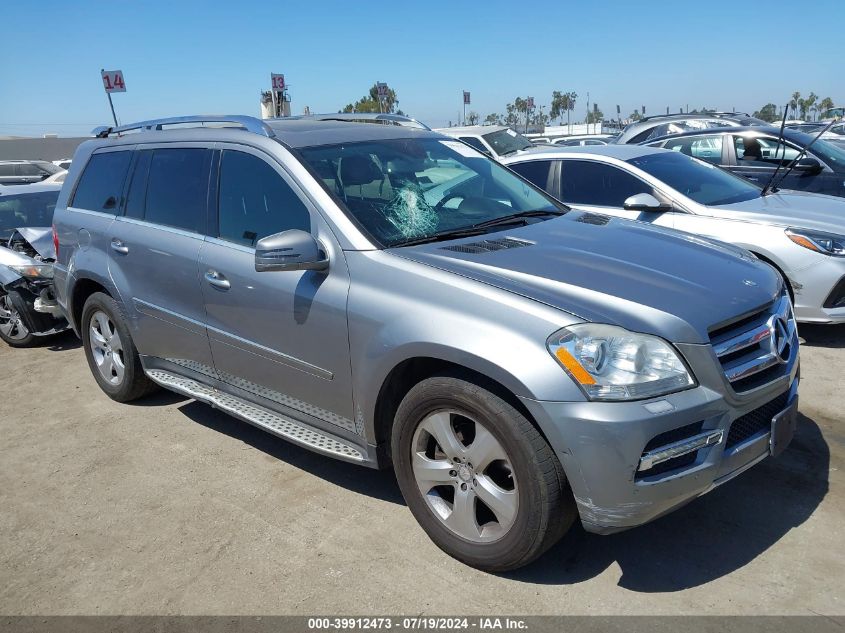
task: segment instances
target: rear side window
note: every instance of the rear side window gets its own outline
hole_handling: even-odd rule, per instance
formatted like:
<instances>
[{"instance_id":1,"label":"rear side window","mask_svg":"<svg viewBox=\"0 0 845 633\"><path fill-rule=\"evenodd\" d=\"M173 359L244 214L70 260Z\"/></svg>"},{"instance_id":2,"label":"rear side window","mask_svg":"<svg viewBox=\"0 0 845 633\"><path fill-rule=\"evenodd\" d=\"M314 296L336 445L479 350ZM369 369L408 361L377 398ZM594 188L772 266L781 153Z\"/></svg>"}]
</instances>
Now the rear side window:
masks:
<instances>
[{"instance_id":1,"label":"rear side window","mask_svg":"<svg viewBox=\"0 0 845 633\"><path fill-rule=\"evenodd\" d=\"M114 213L119 208L124 182L129 165L131 156L131 151L118 151L93 154L84 170L76 189L71 206L78 208L96 211L106 211Z\"/></svg>"},{"instance_id":2,"label":"rear side window","mask_svg":"<svg viewBox=\"0 0 845 633\"><path fill-rule=\"evenodd\" d=\"M0 164L0 176L15 176L15 168L14 164Z\"/></svg>"},{"instance_id":3,"label":"rear side window","mask_svg":"<svg viewBox=\"0 0 845 633\"><path fill-rule=\"evenodd\" d=\"M296 229L310 231L310 215L306 207L290 186L268 163L253 155L237 151L223 151L219 187L219 238L248 246L254 246L259 239L285 230Z\"/></svg>"},{"instance_id":4,"label":"rear side window","mask_svg":"<svg viewBox=\"0 0 845 633\"><path fill-rule=\"evenodd\" d=\"M153 149L149 161L143 219L150 222L182 229L193 232L204 233L206 229L207 201L211 150L197 148ZM132 201L130 210L136 218L138 213L133 181ZM143 167L144 160L138 160L139 167Z\"/></svg>"},{"instance_id":5,"label":"rear side window","mask_svg":"<svg viewBox=\"0 0 845 633\"><path fill-rule=\"evenodd\" d=\"M590 161L564 160L561 173L562 191L561 199L565 202L571 203L622 208L626 199L633 195L641 193L653 193L653 189L644 182L614 166Z\"/></svg>"},{"instance_id":6,"label":"rear side window","mask_svg":"<svg viewBox=\"0 0 845 633\"><path fill-rule=\"evenodd\" d=\"M551 161L545 160L537 160L535 161L530 161L510 166L511 169L538 187L544 190L548 190Z\"/></svg>"},{"instance_id":7,"label":"rear side window","mask_svg":"<svg viewBox=\"0 0 845 633\"><path fill-rule=\"evenodd\" d=\"M460 137L459 140L463 141L482 153L489 154L490 150L476 137Z\"/></svg>"}]
</instances>

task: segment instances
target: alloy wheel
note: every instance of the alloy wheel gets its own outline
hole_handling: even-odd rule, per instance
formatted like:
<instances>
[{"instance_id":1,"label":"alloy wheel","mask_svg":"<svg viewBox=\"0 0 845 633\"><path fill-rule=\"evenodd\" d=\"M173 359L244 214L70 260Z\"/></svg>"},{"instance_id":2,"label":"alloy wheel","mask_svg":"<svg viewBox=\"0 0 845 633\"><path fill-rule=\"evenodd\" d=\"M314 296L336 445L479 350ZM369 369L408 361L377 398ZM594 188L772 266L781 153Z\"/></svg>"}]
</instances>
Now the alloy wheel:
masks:
<instances>
[{"instance_id":1,"label":"alloy wheel","mask_svg":"<svg viewBox=\"0 0 845 633\"><path fill-rule=\"evenodd\" d=\"M102 377L112 385L120 385L125 375L125 366L123 344L114 323L105 312L98 310L92 314L89 323L89 338L92 357Z\"/></svg>"},{"instance_id":2,"label":"alloy wheel","mask_svg":"<svg viewBox=\"0 0 845 633\"><path fill-rule=\"evenodd\" d=\"M22 322L20 315L17 310L13 305L8 295L3 295L0 299L0 330L8 339L15 340L23 340L29 335L29 331Z\"/></svg>"},{"instance_id":3,"label":"alloy wheel","mask_svg":"<svg viewBox=\"0 0 845 633\"><path fill-rule=\"evenodd\" d=\"M429 508L445 527L459 536L474 543L485 543L495 541L503 537L513 525L518 509L518 488L510 458L501 444L482 423L454 410L432 412L422 420L415 431L412 443L412 469L418 487Z\"/></svg>"}]
</instances>

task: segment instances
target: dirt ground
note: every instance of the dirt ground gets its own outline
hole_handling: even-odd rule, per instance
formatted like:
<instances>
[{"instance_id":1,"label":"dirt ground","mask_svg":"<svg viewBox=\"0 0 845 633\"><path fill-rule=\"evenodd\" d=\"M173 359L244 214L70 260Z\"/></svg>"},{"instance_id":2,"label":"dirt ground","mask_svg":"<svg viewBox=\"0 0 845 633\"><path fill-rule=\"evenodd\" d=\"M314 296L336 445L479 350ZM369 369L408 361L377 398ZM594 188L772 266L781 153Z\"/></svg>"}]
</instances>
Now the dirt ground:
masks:
<instances>
[{"instance_id":1,"label":"dirt ground","mask_svg":"<svg viewBox=\"0 0 845 633\"><path fill-rule=\"evenodd\" d=\"M72 333L53 339L34 349L14 350L0 344L0 452L0 614L622 614L845 614L845 419L845 327L803 327L800 429L788 451L651 525L612 536L594 536L577 529L533 566L507 575L487 575L452 560L431 544L407 510L391 473L368 470L312 454L193 401L164 392L131 405L115 404L98 390Z\"/></svg>"}]
</instances>

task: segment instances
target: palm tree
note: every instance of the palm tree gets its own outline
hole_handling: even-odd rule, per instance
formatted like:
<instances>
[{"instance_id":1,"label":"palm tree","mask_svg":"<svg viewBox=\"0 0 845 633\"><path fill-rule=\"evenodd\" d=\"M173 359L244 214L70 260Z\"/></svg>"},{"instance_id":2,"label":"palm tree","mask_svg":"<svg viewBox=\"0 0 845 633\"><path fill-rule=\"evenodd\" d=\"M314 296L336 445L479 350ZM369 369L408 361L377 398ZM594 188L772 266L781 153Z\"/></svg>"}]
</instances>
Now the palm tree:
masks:
<instances>
[{"instance_id":1,"label":"palm tree","mask_svg":"<svg viewBox=\"0 0 845 633\"><path fill-rule=\"evenodd\" d=\"M796 91L792 93L791 103L791 107L793 111L793 117L797 117L798 107L801 100L801 96L800 92Z\"/></svg>"},{"instance_id":2,"label":"palm tree","mask_svg":"<svg viewBox=\"0 0 845 633\"><path fill-rule=\"evenodd\" d=\"M822 114L828 110L832 109L835 105L833 101L830 97L826 97L820 101L818 107L818 111Z\"/></svg>"},{"instance_id":3,"label":"palm tree","mask_svg":"<svg viewBox=\"0 0 845 633\"><path fill-rule=\"evenodd\" d=\"M815 93L811 92L804 102L807 111L811 112L816 110L816 103L818 99L817 95Z\"/></svg>"}]
</instances>

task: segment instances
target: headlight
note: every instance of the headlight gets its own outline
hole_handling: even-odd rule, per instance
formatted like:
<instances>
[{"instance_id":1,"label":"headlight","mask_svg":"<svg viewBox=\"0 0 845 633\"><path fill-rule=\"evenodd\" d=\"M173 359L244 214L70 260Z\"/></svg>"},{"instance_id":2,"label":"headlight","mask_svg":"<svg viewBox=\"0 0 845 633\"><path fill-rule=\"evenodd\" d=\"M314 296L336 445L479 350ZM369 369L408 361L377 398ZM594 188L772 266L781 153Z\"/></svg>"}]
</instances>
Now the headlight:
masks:
<instances>
[{"instance_id":1,"label":"headlight","mask_svg":"<svg viewBox=\"0 0 845 633\"><path fill-rule=\"evenodd\" d=\"M585 323L567 327L553 334L547 342L548 349L591 400L631 400L648 398L685 389L695 384L693 377L673 347L659 337L631 332L619 327L609 325Z\"/></svg>"},{"instance_id":2,"label":"headlight","mask_svg":"<svg viewBox=\"0 0 845 633\"><path fill-rule=\"evenodd\" d=\"M827 255L839 257L845 257L845 236L816 231L811 231L794 228L788 228L786 234L790 240L799 245L808 249Z\"/></svg>"},{"instance_id":3,"label":"headlight","mask_svg":"<svg viewBox=\"0 0 845 633\"><path fill-rule=\"evenodd\" d=\"M8 267L27 279L53 279L53 266L49 264L47 265L23 265L19 266L13 265Z\"/></svg>"}]
</instances>

